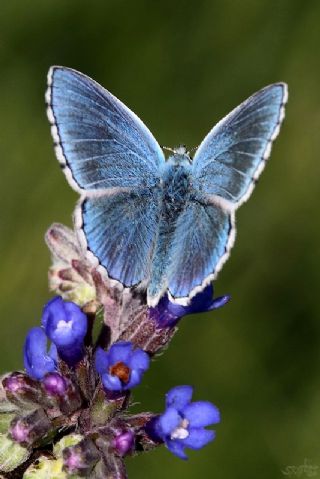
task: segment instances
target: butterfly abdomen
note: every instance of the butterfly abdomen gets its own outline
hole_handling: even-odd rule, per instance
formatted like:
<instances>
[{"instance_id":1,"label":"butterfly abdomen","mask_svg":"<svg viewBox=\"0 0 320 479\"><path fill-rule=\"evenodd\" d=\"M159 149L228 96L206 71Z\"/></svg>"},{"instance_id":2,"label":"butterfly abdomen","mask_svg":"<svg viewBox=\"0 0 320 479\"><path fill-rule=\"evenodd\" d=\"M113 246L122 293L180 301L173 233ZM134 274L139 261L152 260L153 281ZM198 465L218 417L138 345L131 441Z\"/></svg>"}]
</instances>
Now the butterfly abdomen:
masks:
<instances>
[{"instance_id":1,"label":"butterfly abdomen","mask_svg":"<svg viewBox=\"0 0 320 479\"><path fill-rule=\"evenodd\" d=\"M148 289L151 296L154 297L158 296L162 290L166 287L165 281L167 270L171 262L170 251L176 229L176 224L180 216L184 211L190 197L192 188L190 164L188 160L183 159L181 155L176 155L168 159L164 167L162 178L162 201L158 234L152 262L152 279Z\"/></svg>"}]
</instances>

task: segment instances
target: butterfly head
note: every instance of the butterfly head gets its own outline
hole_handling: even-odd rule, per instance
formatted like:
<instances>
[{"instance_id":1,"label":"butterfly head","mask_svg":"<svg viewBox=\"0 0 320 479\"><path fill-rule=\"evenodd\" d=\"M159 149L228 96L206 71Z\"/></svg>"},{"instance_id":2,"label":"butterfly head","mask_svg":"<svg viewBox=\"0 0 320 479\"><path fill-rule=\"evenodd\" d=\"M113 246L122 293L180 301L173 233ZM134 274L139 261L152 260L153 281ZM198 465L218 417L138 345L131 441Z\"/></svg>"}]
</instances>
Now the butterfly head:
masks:
<instances>
[{"instance_id":1,"label":"butterfly head","mask_svg":"<svg viewBox=\"0 0 320 479\"><path fill-rule=\"evenodd\" d=\"M184 155L189 156L189 154L187 150L186 145L180 145L172 150L177 155L186 156Z\"/></svg>"},{"instance_id":2,"label":"butterfly head","mask_svg":"<svg viewBox=\"0 0 320 479\"><path fill-rule=\"evenodd\" d=\"M190 164L192 161L189 152L186 147L186 145L179 145L179 146L175 148L163 147L162 148L173 153L173 155L169 157L169 161L177 165L186 164Z\"/></svg>"}]
</instances>

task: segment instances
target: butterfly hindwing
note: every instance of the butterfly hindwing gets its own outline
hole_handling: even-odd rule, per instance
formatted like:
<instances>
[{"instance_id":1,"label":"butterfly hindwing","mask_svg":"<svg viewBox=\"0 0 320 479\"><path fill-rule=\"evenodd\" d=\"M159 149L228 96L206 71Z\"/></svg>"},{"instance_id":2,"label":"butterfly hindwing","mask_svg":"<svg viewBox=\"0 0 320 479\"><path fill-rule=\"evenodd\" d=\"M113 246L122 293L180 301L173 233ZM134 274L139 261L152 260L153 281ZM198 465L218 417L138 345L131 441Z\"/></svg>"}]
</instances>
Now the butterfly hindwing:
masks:
<instances>
[{"instance_id":1,"label":"butterfly hindwing","mask_svg":"<svg viewBox=\"0 0 320 479\"><path fill-rule=\"evenodd\" d=\"M46 98L48 109L48 116L51 123L58 158L72 187L81 192L86 191L116 187L152 186L159 181L159 166L164 163L164 156L160 147L150 132L138 117L114 96L90 78L74 70L62 67L51 67L48 76L48 87Z\"/></svg>"},{"instance_id":2,"label":"butterfly hindwing","mask_svg":"<svg viewBox=\"0 0 320 479\"><path fill-rule=\"evenodd\" d=\"M151 258L156 237L160 211L160 197L158 188L153 191L140 189L135 192L131 191L93 197L82 200L76 211L76 222L83 232L82 238L86 243L87 247L99 261L102 266L106 269L110 277L120 282L125 286L133 286L148 278Z\"/></svg>"},{"instance_id":3,"label":"butterfly hindwing","mask_svg":"<svg viewBox=\"0 0 320 479\"><path fill-rule=\"evenodd\" d=\"M195 201L187 203L184 211L179 218L177 222L175 235L171 245L170 256L172 259L168 272L168 289L173 299L176 299L179 303L187 302L189 298L202 289L212 279L217 265L228 251L229 243L233 241L233 215L223 210L217 205Z\"/></svg>"},{"instance_id":4,"label":"butterfly hindwing","mask_svg":"<svg viewBox=\"0 0 320 479\"><path fill-rule=\"evenodd\" d=\"M284 105L287 99L287 86L281 82L264 88L250 97L217 124L208 134L198 148L193 161L193 167L194 183L201 191L211 195L222 197L236 207L248 198L256 180L261 172L270 153L272 142L277 135L284 116Z\"/></svg>"}]
</instances>

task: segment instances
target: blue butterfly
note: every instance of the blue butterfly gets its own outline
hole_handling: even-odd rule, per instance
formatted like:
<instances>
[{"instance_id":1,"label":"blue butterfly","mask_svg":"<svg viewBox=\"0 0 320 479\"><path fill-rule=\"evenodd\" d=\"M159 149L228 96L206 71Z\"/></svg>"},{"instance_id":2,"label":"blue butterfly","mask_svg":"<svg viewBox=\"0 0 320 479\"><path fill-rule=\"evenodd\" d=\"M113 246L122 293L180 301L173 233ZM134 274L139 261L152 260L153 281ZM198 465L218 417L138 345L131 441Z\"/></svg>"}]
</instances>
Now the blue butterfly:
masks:
<instances>
[{"instance_id":1,"label":"blue butterfly","mask_svg":"<svg viewBox=\"0 0 320 479\"><path fill-rule=\"evenodd\" d=\"M148 305L155 306L166 291L176 303L185 304L214 279L228 257L235 238L235 211L249 197L270 153L272 143L277 135L284 116L284 108L287 98L287 86L283 83L272 84L257 92L220 121L203 140L192 159L184 147L176 148L167 161L160 146L142 121L118 99L90 78L72 69L61 67L52 67L49 72L46 99L56 154L69 183L81 196L75 211L75 226L84 249L98 267L126 287L138 286L147 290Z\"/></svg>"}]
</instances>

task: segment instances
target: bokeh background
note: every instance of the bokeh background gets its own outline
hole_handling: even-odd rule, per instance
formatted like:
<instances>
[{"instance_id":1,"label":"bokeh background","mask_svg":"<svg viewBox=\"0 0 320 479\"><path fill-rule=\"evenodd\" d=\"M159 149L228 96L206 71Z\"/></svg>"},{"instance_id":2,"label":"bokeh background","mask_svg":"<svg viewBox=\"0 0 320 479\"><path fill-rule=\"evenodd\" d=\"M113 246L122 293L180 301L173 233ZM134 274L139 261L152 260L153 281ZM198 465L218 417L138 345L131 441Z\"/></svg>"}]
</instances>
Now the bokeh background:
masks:
<instances>
[{"instance_id":1,"label":"bokeh background","mask_svg":"<svg viewBox=\"0 0 320 479\"><path fill-rule=\"evenodd\" d=\"M165 392L174 385L187 383L196 385L195 399L209 399L221 408L222 416L215 443L198 452L191 452L189 462L180 461L163 448L128 461L129 478L214 477L227 479L299 477L290 466L313 465L315 476L320 476L320 352L320 217L320 3L315 0L200 0L196 2L164 0L160 2L112 0L36 0L24 2L14 0L0 4L0 302L1 334L0 363L2 372L22 367L22 347L26 330L39 321L43 305L50 296L47 287L47 271L50 261L42 236L53 220L71 225L71 216L77 196L67 184L54 156L43 100L48 67L53 64L70 66L92 76L119 97L143 119L161 144L173 146L182 142L192 147L197 145L215 122L252 93L269 83L281 80L289 84L289 101L285 123L273 151L272 157L251 199L238 213L238 237L231 257L216 283L216 294L230 293L233 301L222 310L185 319L169 350L155 362L135 394L143 410L162 411ZM300 469L300 477L308 473Z\"/></svg>"}]
</instances>

